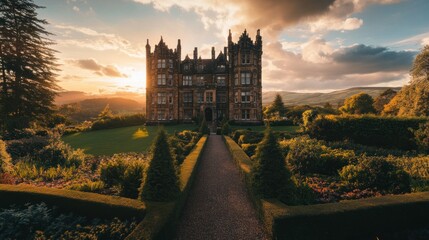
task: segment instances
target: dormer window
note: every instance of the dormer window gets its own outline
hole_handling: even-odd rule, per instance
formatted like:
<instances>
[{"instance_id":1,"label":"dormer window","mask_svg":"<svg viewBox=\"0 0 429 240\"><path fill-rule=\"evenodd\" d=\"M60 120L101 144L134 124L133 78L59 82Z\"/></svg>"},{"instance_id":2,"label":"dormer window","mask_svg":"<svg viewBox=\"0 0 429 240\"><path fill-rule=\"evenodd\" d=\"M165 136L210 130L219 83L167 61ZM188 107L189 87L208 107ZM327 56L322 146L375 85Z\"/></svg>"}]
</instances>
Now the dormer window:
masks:
<instances>
[{"instance_id":1,"label":"dormer window","mask_svg":"<svg viewBox=\"0 0 429 240\"><path fill-rule=\"evenodd\" d=\"M184 70L190 70L190 64L185 64L184 66Z\"/></svg>"},{"instance_id":2,"label":"dormer window","mask_svg":"<svg viewBox=\"0 0 429 240\"><path fill-rule=\"evenodd\" d=\"M158 59L158 66L157 64L158 69L161 69L166 68L166 59Z\"/></svg>"},{"instance_id":3,"label":"dormer window","mask_svg":"<svg viewBox=\"0 0 429 240\"><path fill-rule=\"evenodd\" d=\"M171 59L168 60L169 64L169 68L172 69L173 67L173 60Z\"/></svg>"},{"instance_id":4,"label":"dormer window","mask_svg":"<svg viewBox=\"0 0 429 240\"><path fill-rule=\"evenodd\" d=\"M225 70L225 65L221 64L222 65L218 65L217 68L219 70Z\"/></svg>"}]
</instances>

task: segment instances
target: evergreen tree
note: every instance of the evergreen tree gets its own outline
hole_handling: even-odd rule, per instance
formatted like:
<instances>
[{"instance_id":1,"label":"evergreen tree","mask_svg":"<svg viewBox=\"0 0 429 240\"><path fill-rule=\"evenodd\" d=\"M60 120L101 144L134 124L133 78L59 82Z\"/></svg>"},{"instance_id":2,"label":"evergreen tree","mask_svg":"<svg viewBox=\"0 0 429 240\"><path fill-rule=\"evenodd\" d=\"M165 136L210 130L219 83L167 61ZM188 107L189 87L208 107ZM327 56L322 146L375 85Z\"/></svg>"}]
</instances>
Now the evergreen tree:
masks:
<instances>
[{"instance_id":1,"label":"evergreen tree","mask_svg":"<svg viewBox=\"0 0 429 240\"><path fill-rule=\"evenodd\" d=\"M410 72L411 78L412 78L410 84L403 87L398 93L385 107L383 111L384 114L392 115L405 116L429 116L429 44L423 48L414 61L413 66Z\"/></svg>"},{"instance_id":2,"label":"evergreen tree","mask_svg":"<svg viewBox=\"0 0 429 240\"><path fill-rule=\"evenodd\" d=\"M291 173L287 168L280 148L276 138L269 126L267 126L263 140L259 143L254 156L255 163L252 169L251 176L252 185L256 193L265 198L281 198L286 202L293 202L295 197L295 185L291 178Z\"/></svg>"},{"instance_id":3,"label":"evergreen tree","mask_svg":"<svg viewBox=\"0 0 429 240\"><path fill-rule=\"evenodd\" d=\"M146 176L140 188L140 200L157 201L171 201L176 199L180 192L178 176L176 175L175 163L169 146L167 134L162 128L158 133L157 137L153 144L151 151L151 158Z\"/></svg>"},{"instance_id":4,"label":"evergreen tree","mask_svg":"<svg viewBox=\"0 0 429 240\"><path fill-rule=\"evenodd\" d=\"M286 108L280 95L281 94L276 94L274 101L264 110L264 113L267 118L270 118L275 116L278 117L283 117L286 111Z\"/></svg>"},{"instance_id":5,"label":"evergreen tree","mask_svg":"<svg viewBox=\"0 0 429 240\"><path fill-rule=\"evenodd\" d=\"M340 109L340 111L344 113L355 114L360 114L375 113L375 110L373 106L374 101L372 97L369 95L365 93L360 93L352 96L346 99L344 104Z\"/></svg>"},{"instance_id":6,"label":"evergreen tree","mask_svg":"<svg viewBox=\"0 0 429 240\"><path fill-rule=\"evenodd\" d=\"M110 108L110 106L108 103L103 110L102 110L98 116L98 120L104 120L111 119L113 116L113 114Z\"/></svg>"},{"instance_id":7,"label":"evergreen tree","mask_svg":"<svg viewBox=\"0 0 429 240\"><path fill-rule=\"evenodd\" d=\"M204 135L205 134L210 134L210 130L209 128L206 120L204 116L199 130L200 133Z\"/></svg>"},{"instance_id":8,"label":"evergreen tree","mask_svg":"<svg viewBox=\"0 0 429 240\"><path fill-rule=\"evenodd\" d=\"M0 0L0 82L0 115L1 119L0 124L3 130L13 130L28 127L32 121L41 120L53 111L53 103L56 92L59 88L56 82L56 76L57 67L54 50L49 47L53 45L53 41L49 39L50 33L46 31L44 27L48 21L37 18L36 10L42 8L30 0Z\"/></svg>"}]
</instances>

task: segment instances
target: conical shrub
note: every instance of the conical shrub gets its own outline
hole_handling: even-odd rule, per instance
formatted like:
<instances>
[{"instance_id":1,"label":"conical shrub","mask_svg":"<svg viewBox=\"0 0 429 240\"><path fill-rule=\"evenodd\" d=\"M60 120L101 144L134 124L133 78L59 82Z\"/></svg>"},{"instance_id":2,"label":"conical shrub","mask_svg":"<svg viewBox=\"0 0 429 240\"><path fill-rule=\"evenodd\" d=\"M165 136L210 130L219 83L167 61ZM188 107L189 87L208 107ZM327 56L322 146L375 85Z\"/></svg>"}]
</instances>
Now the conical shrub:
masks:
<instances>
[{"instance_id":1,"label":"conical shrub","mask_svg":"<svg viewBox=\"0 0 429 240\"><path fill-rule=\"evenodd\" d=\"M276 138L268 125L263 139L260 143L259 143L254 156L255 163L251 171L252 186L256 194L257 194L265 198L279 198L286 203L294 201L295 191L296 188L294 183L291 178L291 173L287 168L280 148Z\"/></svg>"},{"instance_id":2,"label":"conical shrub","mask_svg":"<svg viewBox=\"0 0 429 240\"><path fill-rule=\"evenodd\" d=\"M178 177L176 173L175 164L168 142L167 133L162 128L158 133L158 134L151 150L151 157L147 173L141 186L139 197L141 200L156 201L171 201L177 198L180 192Z\"/></svg>"}]
</instances>

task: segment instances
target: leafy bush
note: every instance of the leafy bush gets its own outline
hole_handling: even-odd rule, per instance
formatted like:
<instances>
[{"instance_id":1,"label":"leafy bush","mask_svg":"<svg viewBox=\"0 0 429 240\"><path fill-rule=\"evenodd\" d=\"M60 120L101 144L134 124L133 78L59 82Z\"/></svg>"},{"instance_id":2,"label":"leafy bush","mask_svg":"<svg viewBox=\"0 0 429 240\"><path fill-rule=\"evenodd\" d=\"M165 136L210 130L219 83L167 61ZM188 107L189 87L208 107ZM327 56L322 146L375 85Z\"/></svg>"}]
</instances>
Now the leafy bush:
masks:
<instances>
[{"instance_id":1,"label":"leafy bush","mask_svg":"<svg viewBox=\"0 0 429 240\"><path fill-rule=\"evenodd\" d=\"M417 129L420 123L426 122L427 120L423 118L400 118L388 117L366 116L337 116L329 115L327 116L319 116L311 125L307 131L310 136L319 139L330 141L341 141L348 140L352 142L365 145L395 149L401 149L408 150L417 148L414 140L414 136L410 129Z\"/></svg>"},{"instance_id":2,"label":"leafy bush","mask_svg":"<svg viewBox=\"0 0 429 240\"><path fill-rule=\"evenodd\" d=\"M12 158L12 159L16 159L27 156L33 156L38 152L44 148L49 142L49 138L45 137L38 136L34 136L30 138L25 138L17 140L13 140L7 141L7 152L9 152Z\"/></svg>"},{"instance_id":3,"label":"leafy bush","mask_svg":"<svg viewBox=\"0 0 429 240\"><path fill-rule=\"evenodd\" d=\"M245 133L240 136L237 143L240 145L245 144L254 144L258 143L263 139L264 135L263 133L255 131L246 131Z\"/></svg>"},{"instance_id":4,"label":"leafy bush","mask_svg":"<svg viewBox=\"0 0 429 240\"><path fill-rule=\"evenodd\" d=\"M125 127L132 126L142 125L146 123L146 116L143 114L136 114L132 115L126 115L114 116L106 118L103 118L94 122L91 129L93 130L97 130L108 129Z\"/></svg>"},{"instance_id":5,"label":"leafy bush","mask_svg":"<svg viewBox=\"0 0 429 240\"><path fill-rule=\"evenodd\" d=\"M14 175L24 180L50 181L61 179L66 181L73 179L78 170L75 166L69 167L63 167L59 165L55 167L49 167L47 168L39 166L31 161L24 159L16 163L14 167Z\"/></svg>"},{"instance_id":6,"label":"leafy bush","mask_svg":"<svg viewBox=\"0 0 429 240\"><path fill-rule=\"evenodd\" d=\"M120 190L120 196L132 198L137 198L138 194L138 189L141 185L144 173L146 166L146 159L144 155L138 154L133 154L130 153L126 154L114 154L111 158L105 159L101 162L99 171L101 180L106 186L110 187L114 186L118 186Z\"/></svg>"},{"instance_id":7,"label":"leafy bush","mask_svg":"<svg viewBox=\"0 0 429 240\"><path fill-rule=\"evenodd\" d=\"M90 192L99 193L105 188L105 184L101 181L89 181L82 183L78 184L74 184L68 187L68 189L73 190L85 192Z\"/></svg>"},{"instance_id":8,"label":"leafy bush","mask_svg":"<svg viewBox=\"0 0 429 240\"><path fill-rule=\"evenodd\" d=\"M308 128L315 119L317 117L318 113L316 110L308 110L304 112L303 111L302 117L303 121L303 125L302 125L305 131Z\"/></svg>"},{"instance_id":9,"label":"leafy bush","mask_svg":"<svg viewBox=\"0 0 429 240\"><path fill-rule=\"evenodd\" d=\"M71 214L64 215L59 213L55 208L50 208L44 203L38 204L26 204L23 208L17 207L12 207L0 210L0 224L1 228L0 235L0 239L123 239L136 227L136 222L123 221L116 218L112 220L106 220L96 219L90 220L84 217L78 216Z\"/></svg>"},{"instance_id":10,"label":"leafy bush","mask_svg":"<svg viewBox=\"0 0 429 240\"><path fill-rule=\"evenodd\" d=\"M222 125L221 134L224 135L229 135L231 132L231 128L228 122L227 122Z\"/></svg>"},{"instance_id":11,"label":"leafy bush","mask_svg":"<svg viewBox=\"0 0 429 240\"><path fill-rule=\"evenodd\" d=\"M352 96L346 99L344 105L339 110L344 113L355 114L362 114L375 113L376 111L373 106L374 102L373 98L369 95L365 93L360 93Z\"/></svg>"},{"instance_id":12,"label":"leafy bush","mask_svg":"<svg viewBox=\"0 0 429 240\"><path fill-rule=\"evenodd\" d=\"M242 144L241 146L244 152L250 157L254 155L255 153L256 147L257 149L257 144Z\"/></svg>"},{"instance_id":13,"label":"leafy bush","mask_svg":"<svg viewBox=\"0 0 429 240\"><path fill-rule=\"evenodd\" d=\"M291 126L295 125L293 121L294 120L286 119L270 119L269 121L269 125L272 126Z\"/></svg>"},{"instance_id":14,"label":"leafy bush","mask_svg":"<svg viewBox=\"0 0 429 240\"><path fill-rule=\"evenodd\" d=\"M291 174L287 168L283 159L283 157L277 141L270 127L267 127L262 141L257 147L254 159L256 163L252 166L251 173L251 183L255 193L265 198L279 198L286 203L294 203L296 198L295 193L296 190L295 185L291 178Z\"/></svg>"},{"instance_id":15,"label":"leafy bush","mask_svg":"<svg viewBox=\"0 0 429 240\"><path fill-rule=\"evenodd\" d=\"M249 133L249 130L241 129L237 130L235 130L232 134L232 138L237 144L238 142L238 141L241 135L243 135L247 133L248 131Z\"/></svg>"},{"instance_id":16,"label":"leafy bush","mask_svg":"<svg viewBox=\"0 0 429 240\"><path fill-rule=\"evenodd\" d=\"M353 151L337 150L333 150L327 147L315 139L312 139L307 136L302 136L289 141L286 159L287 164L293 172L301 174L301 175L317 173L331 175L336 174L342 167L347 165L355 156Z\"/></svg>"},{"instance_id":17,"label":"leafy bush","mask_svg":"<svg viewBox=\"0 0 429 240\"><path fill-rule=\"evenodd\" d=\"M180 165L195 145L201 136L199 133L187 130L184 130L184 131L173 134L175 135L170 136L168 140L174 154L174 156L178 164Z\"/></svg>"},{"instance_id":18,"label":"leafy bush","mask_svg":"<svg viewBox=\"0 0 429 240\"><path fill-rule=\"evenodd\" d=\"M51 138L48 144L35 155L37 162L40 166L48 167L65 166L79 166L84 162L86 157L83 150L79 149L75 150L71 148L72 147L65 143L59 138Z\"/></svg>"},{"instance_id":19,"label":"leafy bush","mask_svg":"<svg viewBox=\"0 0 429 240\"><path fill-rule=\"evenodd\" d=\"M405 193L411 191L411 180L410 175L400 168L389 162L384 159L377 158L371 157L373 158L365 158L356 165L349 165L344 167L340 172L341 179L349 186L353 188L364 189L374 189L390 193Z\"/></svg>"},{"instance_id":20,"label":"leafy bush","mask_svg":"<svg viewBox=\"0 0 429 240\"><path fill-rule=\"evenodd\" d=\"M418 129L414 131L414 134L416 143L421 150L428 152L429 150L429 122L427 122L425 123L420 125Z\"/></svg>"},{"instance_id":21,"label":"leafy bush","mask_svg":"<svg viewBox=\"0 0 429 240\"><path fill-rule=\"evenodd\" d=\"M2 140L0 140L0 174L10 172L12 169L11 158L7 151L6 150L6 145L4 141Z\"/></svg>"},{"instance_id":22,"label":"leafy bush","mask_svg":"<svg viewBox=\"0 0 429 240\"><path fill-rule=\"evenodd\" d=\"M207 122L205 118L203 118L203 119L200 126L199 131L200 133L204 135L205 134L210 134L210 130L208 126Z\"/></svg>"},{"instance_id":23,"label":"leafy bush","mask_svg":"<svg viewBox=\"0 0 429 240\"><path fill-rule=\"evenodd\" d=\"M167 138L167 133L162 128L158 133L158 134L151 148L151 157L147 173L140 187L140 199L152 201L170 201L176 199L180 192L178 177L176 171L175 164ZM201 125L203 128L204 124Z\"/></svg>"}]
</instances>

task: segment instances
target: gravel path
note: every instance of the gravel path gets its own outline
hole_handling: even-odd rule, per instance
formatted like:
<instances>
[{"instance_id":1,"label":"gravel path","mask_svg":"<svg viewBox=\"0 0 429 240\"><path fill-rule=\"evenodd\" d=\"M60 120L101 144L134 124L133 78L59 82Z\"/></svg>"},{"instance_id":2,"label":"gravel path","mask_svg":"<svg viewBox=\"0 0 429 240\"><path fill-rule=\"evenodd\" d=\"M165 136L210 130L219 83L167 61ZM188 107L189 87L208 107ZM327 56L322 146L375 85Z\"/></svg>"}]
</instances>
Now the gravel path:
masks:
<instances>
[{"instance_id":1,"label":"gravel path","mask_svg":"<svg viewBox=\"0 0 429 240\"><path fill-rule=\"evenodd\" d=\"M205 239L203 240L220 239L267 239L262 226L258 219L255 211L249 199L238 169L220 135L210 135L199 166L195 181L190 191L190 194L179 223L176 239L184 240Z\"/></svg>"}]
</instances>

